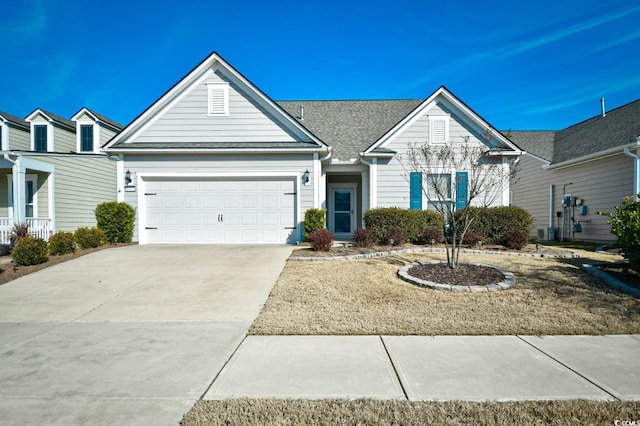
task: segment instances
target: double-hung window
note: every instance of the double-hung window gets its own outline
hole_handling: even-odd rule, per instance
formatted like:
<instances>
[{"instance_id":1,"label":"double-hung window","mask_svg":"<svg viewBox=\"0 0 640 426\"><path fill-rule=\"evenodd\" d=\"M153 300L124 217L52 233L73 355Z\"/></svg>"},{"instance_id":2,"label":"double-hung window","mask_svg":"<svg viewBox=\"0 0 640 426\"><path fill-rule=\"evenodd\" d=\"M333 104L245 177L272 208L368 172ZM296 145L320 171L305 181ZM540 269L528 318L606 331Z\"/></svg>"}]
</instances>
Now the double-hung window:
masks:
<instances>
[{"instance_id":1,"label":"double-hung window","mask_svg":"<svg viewBox=\"0 0 640 426\"><path fill-rule=\"evenodd\" d=\"M48 125L36 125L32 128L34 128L34 151L45 152L48 150L48 139L47 141Z\"/></svg>"},{"instance_id":2,"label":"double-hung window","mask_svg":"<svg viewBox=\"0 0 640 426\"><path fill-rule=\"evenodd\" d=\"M447 213L446 203L451 203L451 174L447 173L432 173L427 176L427 189L429 209Z\"/></svg>"},{"instance_id":3,"label":"double-hung window","mask_svg":"<svg viewBox=\"0 0 640 426\"><path fill-rule=\"evenodd\" d=\"M94 130L93 125L81 125L80 128L81 145L80 147L82 152L94 152Z\"/></svg>"}]
</instances>

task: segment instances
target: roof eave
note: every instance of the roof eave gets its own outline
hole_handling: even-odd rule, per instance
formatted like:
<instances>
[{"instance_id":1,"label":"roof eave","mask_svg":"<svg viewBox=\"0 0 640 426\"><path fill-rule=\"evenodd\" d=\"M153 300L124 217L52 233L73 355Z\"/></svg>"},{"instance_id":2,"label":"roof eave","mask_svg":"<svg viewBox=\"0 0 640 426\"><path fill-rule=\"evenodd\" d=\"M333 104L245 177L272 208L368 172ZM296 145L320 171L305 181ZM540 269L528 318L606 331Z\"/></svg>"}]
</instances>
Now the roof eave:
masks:
<instances>
[{"instance_id":1,"label":"roof eave","mask_svg":"<svg viewBox=\"0 0 640 426\"><path fill-rule=\"evenodd\" d=\"M327 148L321 147L292 149L288 148L201 148L133 148L113 147L111 148L103 148L102 151L106 153L119 154L133 153L137 154L141 153L150 154L148 153L159 154L194 153L219 154L228 154L241 153L245 154L280 153L317 153L328 152Z\"/></svg>"},{"instance_id":2,"label":"roof eave","mask_svg":"<svg viewBox=\"0 0 640 426\"><path fill-rule=\"evenodd\" d=\"M636 141L605 150L596 152L572 159L557 163L553 163L543 166L544 169L553 170L588 162L597 160L601 158L612 156L617 154L624 153L624 150L634 148L638 149L640 146L640 140L636 140Z\"/></svg>"}]
</instances>

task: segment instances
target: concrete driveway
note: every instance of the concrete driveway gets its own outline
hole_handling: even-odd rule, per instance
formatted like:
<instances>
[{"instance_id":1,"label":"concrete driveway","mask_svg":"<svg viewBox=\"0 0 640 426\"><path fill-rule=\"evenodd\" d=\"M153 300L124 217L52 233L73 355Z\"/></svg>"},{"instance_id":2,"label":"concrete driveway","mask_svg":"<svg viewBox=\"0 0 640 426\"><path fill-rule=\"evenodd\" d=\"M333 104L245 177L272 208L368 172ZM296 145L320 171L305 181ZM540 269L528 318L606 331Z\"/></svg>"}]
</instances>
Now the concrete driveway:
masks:
<instances>
[{"instance_id":1,"label":"concrete driveway","mask_svg":"<svg viewBox=\"0 0 640 426\"><path fill-rule=\"evenodd\" d=\"M133 424L176 425L196 400L204 394L229 358L244 338L247 329L260 310L291 252L292 246L130 246L96 252L24 277L0 286L0 384L0 424L64 425L75 424Z\"/></svg>"}]
</instances>

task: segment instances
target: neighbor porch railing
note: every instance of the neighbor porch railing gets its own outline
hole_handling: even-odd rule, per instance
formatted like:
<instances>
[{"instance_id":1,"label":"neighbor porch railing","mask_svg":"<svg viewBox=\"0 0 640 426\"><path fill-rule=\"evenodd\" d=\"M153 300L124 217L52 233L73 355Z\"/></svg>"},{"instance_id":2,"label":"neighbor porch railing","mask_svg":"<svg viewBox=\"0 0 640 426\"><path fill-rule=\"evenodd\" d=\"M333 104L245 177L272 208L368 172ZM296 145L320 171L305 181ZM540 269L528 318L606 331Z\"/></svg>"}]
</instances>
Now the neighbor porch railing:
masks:
<instances>
[{"instance_id":1,"label":"neighbor porch railing","mask_svg":"<svg viewBox=\"0 0 640 426\"><path fill-rule=\"evenodd\" d=\"M27 218L23 221L29 226L28 233L35 238L41 238L48 241L51 234L51 219L47 218ZM15 223L13 218L3 217L5 218L0 218L0 244L10 244L13 228Z\"/></svg>"}]
</instances>

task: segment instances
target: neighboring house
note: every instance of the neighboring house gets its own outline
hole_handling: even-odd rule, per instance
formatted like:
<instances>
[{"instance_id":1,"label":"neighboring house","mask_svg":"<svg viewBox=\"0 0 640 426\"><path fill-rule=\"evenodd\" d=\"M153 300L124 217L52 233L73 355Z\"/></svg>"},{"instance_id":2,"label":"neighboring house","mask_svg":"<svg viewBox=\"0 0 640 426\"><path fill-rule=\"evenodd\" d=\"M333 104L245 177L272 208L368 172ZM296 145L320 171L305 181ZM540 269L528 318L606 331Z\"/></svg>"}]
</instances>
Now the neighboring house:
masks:
<instances>
[{"instance_id":1,"label":"neighboring house","mask_svg":"<svg viewBox=\"0 0 640 426\"><path fill-rule=\"evenodd\" d=\"M135 206L137 215L134 239L142 243L295 243L301 240L305 210L312 208L327 208L328 228L339 238L348 238L362 223L362 214L370 208L395 206L409 209L411 193L416 194L398 157L407 150L408 143L460 143L483 144L500 152L506 168L511 157L521 154L518 148L445 88L441 87L425 100L375 101L309 101L275 102L214 52L197 66L103 147L104 151L120 157L118 175L119 199ZM420 192L412 207L428 208L430 200ZM509 182L497 204L507 205ZM447 171L449 180L455 186L455 171Z\"/></svg>"},{"instance_id":2,"label":"neighboring house","mask_svg":"<svg viewBox=\"0 0 640 426\"><path fill-rule=\"evenodd\" d=\"M528 210L535 219L533 236L541 240L578 240L600 242L612 242L616 239L607 223L608 219L597 212L613 212L626 196L640 193L640 161L638 149L640 145L640 99L608 112L599 115L560 131L513 131L509 133L510 139L527 153L521 157L519 174L512 184L513 204Z\"/></svg>"},{"instance_id":3,"label":"neighboring house","mask_svg":"<svg viewBox=\"0 0 640 426\"><path fill-rule=\"evenodd\" d=\"M31 233L47 240L50 234L61 230L71 232L80 227L96 226L94 210L98 203L117 199L115 182L117 158L110 159L99 150L101 146L123 128L111 120L86 108L82 108L69 120L38 108L23 120L0 111L0 130L1 140L0 175L6 176L4 184L0 183L0 243L5 244L9 242L12 227L16 223L28 223Z\"/></svg>"}]
</instances>

